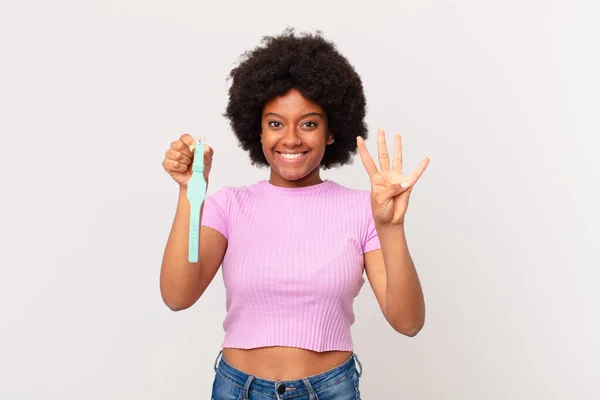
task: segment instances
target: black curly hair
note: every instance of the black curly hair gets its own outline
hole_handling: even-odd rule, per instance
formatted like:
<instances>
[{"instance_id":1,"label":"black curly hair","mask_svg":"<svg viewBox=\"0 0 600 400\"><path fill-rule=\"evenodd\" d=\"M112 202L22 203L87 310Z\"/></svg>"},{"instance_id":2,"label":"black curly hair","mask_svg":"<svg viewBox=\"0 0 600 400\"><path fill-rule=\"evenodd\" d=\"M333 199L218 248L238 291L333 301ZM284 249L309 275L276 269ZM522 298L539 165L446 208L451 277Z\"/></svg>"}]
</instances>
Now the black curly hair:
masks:
<instances>
[{"instance_id":1,"label":"black curly hair","mask_svg":"<svg viewBox=\"0 0 600 400\"><path fill-rule=\"evenodd\" d=\"M261 42L264 46L259 46L243 54L241 63L230 72L229 77L232 81L229 91L229 100L224 116L228 119L241 147L248 152L253 165L268 166L260 141L261 117L265 104L277 96L283 95L293 88L297 89L308 99L320 105L326 113L329 129L336 141L327 147L321 163L321 168L326 169L351 163L351 156L357 152L356 136L367 138L367 126L364 120L366 112L366 102L361 79L347 59L337 51L335 44L323 38L321 32L296 34L293 28L288 28L279 36L264 36Z\"/></svg>"}]
</instances>

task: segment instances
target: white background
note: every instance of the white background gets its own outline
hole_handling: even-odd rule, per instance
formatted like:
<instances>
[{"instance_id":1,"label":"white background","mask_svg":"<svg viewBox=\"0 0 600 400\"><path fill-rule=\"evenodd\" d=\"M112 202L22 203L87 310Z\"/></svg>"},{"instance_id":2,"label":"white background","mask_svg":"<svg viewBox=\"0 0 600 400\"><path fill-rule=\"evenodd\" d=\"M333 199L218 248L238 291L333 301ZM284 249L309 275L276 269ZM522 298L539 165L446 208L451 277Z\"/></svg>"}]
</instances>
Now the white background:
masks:
<instances>
[{"instance_id":1,"label":"white background","mask_svg":"<svg viewBox=\"0 0 600 400\"><path fill-rule=\"evenodd\" d=\"M161 168L167 146L184 132L205 136L216 151L210 193L225 185L248 185L268 176L267 170L252 168L222 116L227 99L227 75L240 54L258 44L262 36L293 26L299 31L320 29L349 58L363 79L368 102L369 148L374 150L376 128L404 135L405 168L413 168L426 155L433 159L412 195L407 222L409 244L421 278L427 301L427 324L416 338L402 337L387 325L367 283L356 302L355 346L364 366L363 399L600 399L599 257L598 172L599 50L598 6L596 1L508 1L442 0L391 2L264 1L234 2L168 1L2 1L0 8L0 96L1 172L0 243L0 399L209 399L214 363L222 338L224 291L220 273L194 308L174 314L162 303L158 286L160 262L176 206L177 188ZM369 188L368 178L357 156L352 166L322 174L353 188Z\"/></svg>"}]
</instances>

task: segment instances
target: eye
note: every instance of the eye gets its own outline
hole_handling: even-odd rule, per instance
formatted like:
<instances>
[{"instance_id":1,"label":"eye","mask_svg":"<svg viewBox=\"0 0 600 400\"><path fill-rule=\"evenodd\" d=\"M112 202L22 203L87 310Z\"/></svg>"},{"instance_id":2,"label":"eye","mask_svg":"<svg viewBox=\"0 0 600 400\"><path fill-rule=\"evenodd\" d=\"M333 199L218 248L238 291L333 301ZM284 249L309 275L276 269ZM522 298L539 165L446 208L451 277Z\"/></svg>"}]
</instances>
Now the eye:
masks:
<instances>
[{"instance_id":1,"label":"eye","mask_svg":"<svg viewBox=\"0 0 600 400\"><path fill-rule=\"evenodd\" d=\"M310 121L309 121L304 124L304 125L309 128L316 128L318 126L317 123Z\"/></svg>"},{"instance_id":2,"label":"eye","mask_svg":"<svg viewBox=\"0 0 600 400\"><path fill-rule=\"evenodd\" d=\"M270 121L268 125L273 128L278 128L282 125L277 121Z\"/></svg>"}]
</instances>

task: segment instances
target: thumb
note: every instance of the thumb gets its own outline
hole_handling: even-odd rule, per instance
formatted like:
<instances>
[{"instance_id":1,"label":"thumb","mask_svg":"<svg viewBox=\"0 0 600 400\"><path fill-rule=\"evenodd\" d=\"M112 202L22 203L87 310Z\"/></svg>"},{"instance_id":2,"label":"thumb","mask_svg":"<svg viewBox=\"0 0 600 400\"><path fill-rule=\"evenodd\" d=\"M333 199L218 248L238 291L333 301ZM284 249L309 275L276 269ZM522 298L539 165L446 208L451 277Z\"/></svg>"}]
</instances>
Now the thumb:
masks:
<instances>
[{"instance_id":1,"label":"thumb","mask_svg":"<svg viewBox=\"0 0 600 400\"><path fill-rule=\"evenodd\" d=\"M391 198L396 196L407 190L410 186L408 182L403 182L401 183L397 183L391 184L381 193L387 198Z\"/></svg>"}]
</instances>

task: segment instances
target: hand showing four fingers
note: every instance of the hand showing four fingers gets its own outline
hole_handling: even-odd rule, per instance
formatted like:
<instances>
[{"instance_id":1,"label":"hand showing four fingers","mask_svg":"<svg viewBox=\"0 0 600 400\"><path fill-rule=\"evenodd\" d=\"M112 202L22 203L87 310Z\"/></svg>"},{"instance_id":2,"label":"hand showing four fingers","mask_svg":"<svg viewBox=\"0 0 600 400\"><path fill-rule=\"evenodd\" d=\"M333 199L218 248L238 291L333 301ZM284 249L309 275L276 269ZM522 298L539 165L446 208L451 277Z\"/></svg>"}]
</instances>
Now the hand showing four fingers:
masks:
<instances>
[{"instance_id":1,"label":"hand showing four fingers","mask_svg":"<svg viewBox=\"0 0 600 400\"><path fill-rule=\"evenodd\" d=\"M410 195L415 184L428 166L430 160L427 156L414 171L407 175L403 174L402 157L402 138L398 133L394 138L394 154L391 166L384 133L381 129L377 131L378 156L381 170L378 169L368 151L364 141L361 137L357 137L357 144L359 153L364 166L370 178L371 184L371 196L372 212L375 223L380 226L402 226L408 206Z\"/></svg>"}]
</instances>

